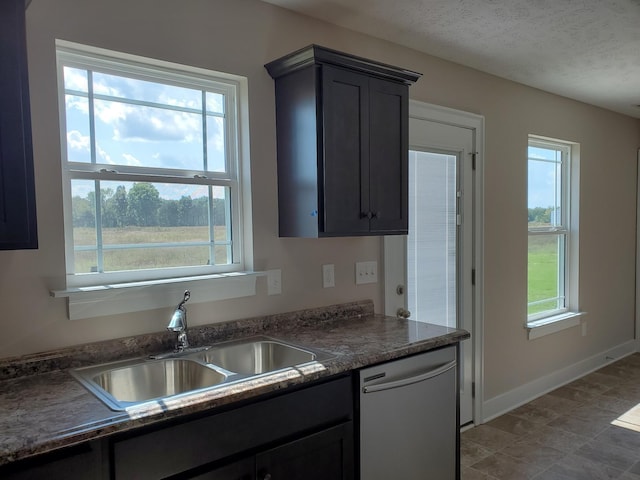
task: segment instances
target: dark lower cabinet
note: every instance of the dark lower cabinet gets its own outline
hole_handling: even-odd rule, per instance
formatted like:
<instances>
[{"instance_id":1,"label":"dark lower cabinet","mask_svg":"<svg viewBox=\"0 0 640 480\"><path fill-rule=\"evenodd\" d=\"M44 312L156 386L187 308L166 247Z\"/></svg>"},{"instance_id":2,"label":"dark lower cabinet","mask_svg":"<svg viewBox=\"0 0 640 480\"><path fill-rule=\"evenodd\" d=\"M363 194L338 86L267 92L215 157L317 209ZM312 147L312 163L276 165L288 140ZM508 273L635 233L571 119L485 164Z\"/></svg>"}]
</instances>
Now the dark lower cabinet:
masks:
<instances>
[{"instance_id":1,"label":"dark lower cabinet","mask_svg":"<svg viewBox=\"0 0 640 480\"><path fill-rule=\"evenodd\" d=\"M350 480L354 479L353 440L352 423L349 422L288 443L262 453L257 456L257 480L297 479L312 480Z\"/></svg>"},{"instance_id":2,"label":"dark lower cabinet","mask_svg":"<svg viewBox=\"0 0 640 480\"><path fill-rule=\"evenodd\" d=\"M27 66L25 4L25 0L1 0L0 5L0 61L3 65L0 69L0 250L37 248L36 213L33 160Z\"/></svg>"},{"instance_id":3,"label":"dark lower cabinet","mask_svg":"<svg viewBox=\"0 0 640 480\"><path fill-rule=\"evenodd\" d=\"M171 478L207 480L310 479L352 480L354 473L352 377L345 376L250 403L244 406L194 419L178 421L171 425L114 437L110 442L112 465L111 475L114 480L137 480Z\"/></svg>"},{"instance_id":4,"label":"dark lower cabinet","mask_svg":"<svg viewBox=\"0 0 640 480\"><path fill-rule=\"evenodd\" d=\"M353 443L353 434L352 421L340 425L290 441L247 458L222 466L215 467L203 473L197 472L194 476L188 475L184 478L191 480L275 480L279 479L304 480L354 480Z\"/></svg>"}]
</instances>

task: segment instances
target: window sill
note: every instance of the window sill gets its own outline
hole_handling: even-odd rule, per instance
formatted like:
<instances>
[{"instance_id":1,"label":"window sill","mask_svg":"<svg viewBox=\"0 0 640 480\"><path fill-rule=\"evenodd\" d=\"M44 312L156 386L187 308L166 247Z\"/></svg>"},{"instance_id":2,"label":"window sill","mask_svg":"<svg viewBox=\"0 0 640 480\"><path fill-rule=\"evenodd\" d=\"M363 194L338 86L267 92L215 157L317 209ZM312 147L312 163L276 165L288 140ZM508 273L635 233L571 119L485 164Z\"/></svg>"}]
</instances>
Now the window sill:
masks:
<instances>
[{"instance_id":1,"label":"window sill","mask_svg":"<svg viewBox=\"0 0 640 480\"><path fill-rule=\"evenodd\" d=\"M70 320L75 320L175 306L181 300L185 289L191 290L191 303L197 303L256 295L256 281L258 276L264 276L267 272L235 272L223 274L178 278L87 287L70 288L65 290L56 290L49 292L54 298L68 298L68 316Z\"/></svg>"},{"instance_id":2,"label":"window sill","mask_svg":"<svg viewBox=\"0 0 640 480\"><path fill-rule=\"evenodd\" d=\"M580 317L586 314L586 312L566 312L561 314L527 323L526 328L528 332L528 339L531 340L555 333L560 331L580 325L581 322Z\"/></svg>"}]
</instances>

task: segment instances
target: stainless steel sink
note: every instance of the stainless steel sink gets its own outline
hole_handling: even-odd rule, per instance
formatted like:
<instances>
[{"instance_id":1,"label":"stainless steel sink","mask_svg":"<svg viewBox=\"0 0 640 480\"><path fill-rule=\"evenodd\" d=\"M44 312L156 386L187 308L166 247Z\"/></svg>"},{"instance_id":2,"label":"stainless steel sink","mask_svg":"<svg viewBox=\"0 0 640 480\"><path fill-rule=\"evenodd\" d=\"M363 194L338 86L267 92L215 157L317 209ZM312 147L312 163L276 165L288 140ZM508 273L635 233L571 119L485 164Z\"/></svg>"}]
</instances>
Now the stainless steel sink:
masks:
<instances>
[{"instance_id":1,"label":"stainless steel sink","mask_svg":"<svg viewBox=\"0 0 640 480\"><path fill-rule=\"evenodd\" d=\"M225 343L210 347L197 348L196 351L162 355L157 359L140 358L88 367L84 367L71 370L71 374L90 391L114 410L124 410L132 406L184 394L210 389L288 368L296 367L330 358L326 353L296 346L265 337L255 337L250 339Z\"/></svg>"},{"instance_id":2,"label":"stainless steel sink","mask_svg":"<svg viewBox=\"0 0 640 480\"><path fill-rule=\"evenodd\" d=\"M192 360L180 358L168 358L159 360L138 359L93 367L81 368L73 370L72 374L91 391L111 407L120 410L130 405L212 387L222 383L228 378L226 374Z\"/></svg>"},{"instance_id":3,"label":"stainless steel sink","mask_svg":"<svg viewBox=\"0 0 640 480\"><path fill-rule=\"evenodd\" d=\"M159 361L147 362L107 371L92 378L95 383L119 401L136 402L179 394L189 391L210 387L224 382L226 375L190 360L182 359L167 359Z\"/></svg>"},{"instance_id":4,"label":"stainless steel sink","mask_svg":"<svg viewBox=\"0 0 640 480\"><path fill-rule=\"evenodd\" d=\"M274 340L261 340L245 341L212 348L195 356L207 364L212 364L230 372L246 375L257 375L303 364L316 360L317 355L311 351L275 341Z\"/></svg>"}]
</instances>

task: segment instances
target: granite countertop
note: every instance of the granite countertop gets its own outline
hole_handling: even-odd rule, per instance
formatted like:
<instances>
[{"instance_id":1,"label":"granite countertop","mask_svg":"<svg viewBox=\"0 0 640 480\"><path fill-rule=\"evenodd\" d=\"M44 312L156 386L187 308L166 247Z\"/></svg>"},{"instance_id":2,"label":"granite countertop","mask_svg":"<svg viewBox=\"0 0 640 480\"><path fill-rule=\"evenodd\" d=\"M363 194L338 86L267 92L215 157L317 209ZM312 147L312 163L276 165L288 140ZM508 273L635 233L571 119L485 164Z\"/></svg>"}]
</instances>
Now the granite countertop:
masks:
<instances>
[{"instance_id":1,"label":"granite countertop","mask_svg":"<svg viewBox=\"0 0 640 480\"><path fill-rule=\"evenodd\" d=\"M71 368L171 351L174 337L164 332L90 344L41 354L0 360L0 465L172 418L203 411L292 386L462 341L470 336L467 331L374 314L372 302L364 301L328 307L190 328L189 334L192 345L206 345L258 335L264 335L298 345L323 351L331 355L329 359L192 394L151 402L122 411L112 411L76 381L67 371Z\"/></svg>"}]
</instances>

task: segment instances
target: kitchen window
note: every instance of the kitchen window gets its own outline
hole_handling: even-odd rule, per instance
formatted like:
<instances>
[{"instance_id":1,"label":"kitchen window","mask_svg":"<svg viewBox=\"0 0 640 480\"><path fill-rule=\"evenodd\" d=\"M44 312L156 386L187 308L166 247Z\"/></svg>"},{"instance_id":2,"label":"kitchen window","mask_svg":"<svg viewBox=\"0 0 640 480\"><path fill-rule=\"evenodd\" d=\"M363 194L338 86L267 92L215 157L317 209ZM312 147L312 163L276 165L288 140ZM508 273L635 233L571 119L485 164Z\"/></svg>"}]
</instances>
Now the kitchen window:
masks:
<instances>
[{"instance_id":1,"label":"kitchen window","mask_svg":"<svg viewBox=\"0 0 640 480\"><path fill-rule=\"evenodd\" d=\"M578 247L577 209L579 204L578 190L578 144L530 136L528 144L528 287L527 326L530 330L542 327L550 332L579 324L577 317ZM532 335L535 339L542 330ZM563 325L551 325L562 321Z\"/></svg>"},{"instance_id":2,"label":"kitchen window","mask_svg":"<svg viewBox=\"0 0 640 480\"><path fill-rule=\"evenodd\" d=\"M58 41L57 46L65 224L67 287L90 287L183 279L250 270L250 235L247 169L242 167L242 156L247 134L240 125L247 80L241 77Z\"/></svg>"}]
</instances>

